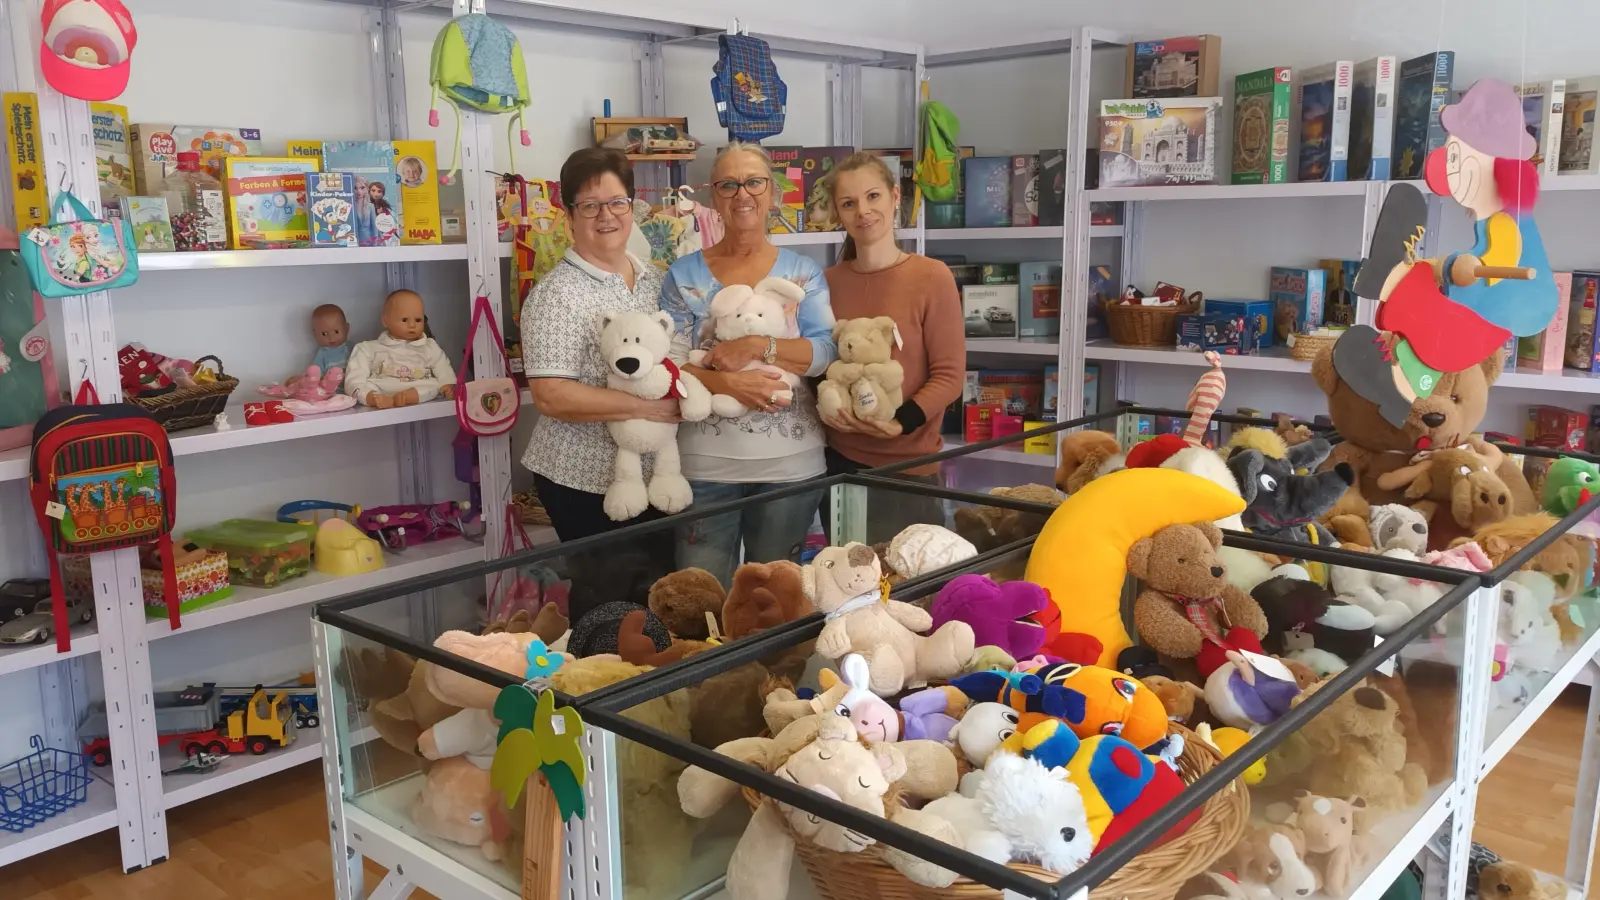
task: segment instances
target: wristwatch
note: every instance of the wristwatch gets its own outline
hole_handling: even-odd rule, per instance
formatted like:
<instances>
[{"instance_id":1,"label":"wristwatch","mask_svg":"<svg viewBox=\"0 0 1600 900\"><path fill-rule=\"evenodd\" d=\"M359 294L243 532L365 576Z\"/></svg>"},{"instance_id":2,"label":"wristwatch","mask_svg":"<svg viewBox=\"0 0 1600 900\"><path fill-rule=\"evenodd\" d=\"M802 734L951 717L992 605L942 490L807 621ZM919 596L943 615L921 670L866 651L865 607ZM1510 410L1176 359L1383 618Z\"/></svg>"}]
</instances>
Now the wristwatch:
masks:
<instances>
[{"instance_id":1,"label":"wristwatch","mask_svg":"<svg viewBox=\"0 0 1600 900\"><path fill-rule=\"evenodd\" d=\"M769 336L765 353L763 357L763 362L767 365L775 365L777 358L777 349L776 338Z\"/></svg>"}]
</instances>

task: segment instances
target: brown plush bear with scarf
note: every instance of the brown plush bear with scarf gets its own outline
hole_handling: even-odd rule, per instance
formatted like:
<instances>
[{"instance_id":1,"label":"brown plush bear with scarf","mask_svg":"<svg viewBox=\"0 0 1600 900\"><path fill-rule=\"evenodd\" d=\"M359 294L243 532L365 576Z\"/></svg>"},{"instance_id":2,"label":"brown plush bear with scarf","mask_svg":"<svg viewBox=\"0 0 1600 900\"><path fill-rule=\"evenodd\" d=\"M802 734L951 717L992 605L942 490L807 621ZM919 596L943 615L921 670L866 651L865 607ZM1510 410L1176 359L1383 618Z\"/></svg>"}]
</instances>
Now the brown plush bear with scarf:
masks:
<instances>
[{"instance_id":1,"label":"brown plush bear with scarf","mask_svg":"<svg viewBox=\"0 0 1600 900\"><path fill-rule=\"evenodd\" d=\"M1267 633L1268 623L1263 610L1251 596L1228 583L1226 569L1215 554L1222 541L1221 531L1209 522L1172 525L1132 544L1127 559L1127 571L1142 580L1146 588L1135 601L1134 622L1142 642L1169 658L1195 659L1202 675L1208 676L1239 650L1264 654L1260 641Z\"/></svg>"}]
</instances>

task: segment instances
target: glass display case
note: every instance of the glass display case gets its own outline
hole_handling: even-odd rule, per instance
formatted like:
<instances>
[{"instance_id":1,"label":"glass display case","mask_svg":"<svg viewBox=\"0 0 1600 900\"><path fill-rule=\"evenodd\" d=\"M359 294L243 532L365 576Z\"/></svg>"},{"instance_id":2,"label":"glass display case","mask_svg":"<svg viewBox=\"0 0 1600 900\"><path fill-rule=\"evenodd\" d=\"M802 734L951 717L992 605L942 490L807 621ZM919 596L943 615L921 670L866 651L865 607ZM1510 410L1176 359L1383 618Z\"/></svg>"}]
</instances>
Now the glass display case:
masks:
<instances>
[{"instance_id":1,"label":"glass display case","mask_svg":"<svg viewBox=\"0 0 1600 900\"><path fill-rule=\"evenodd\" d=\"M1377 895L1417 858L1465 852L1470 816L1456 815L1478 780L1589 651L1594 625L1559 621L1558 651L1532 667L1515 612L1552 602L1526 589L1540 580L1512 577L1600 507L1593 499L1551 529L1497 556L1483 572L1227 531L1222 547L1299 567L1275 572L1248 590L1268 620L1262 657L1247 657L1260 685L1235 670L1199 679L1191 661L1139 660L1106 676L1118 691L1159 697L1172 722L1161 746L1136 746L1122 761L1169 792L1110 811L1116 789L1086 774L1085 747L1115 754L1115 743L1085 734L1069 745L1052 744L1028 729L1022 754L1047 762L1044 747L1072 747L1059 770L1086 799L1093 854L1055 871L1021 863L1003 865L962 849L962 838L935 823L937 808L905 774L873 802L778 768L795 748L783 740L798 719L838 711L840 661L813 652L830 619L813 612L653 667L635 666L614 656L578 658L543 682L584 719L587 816L566 823L561 865L565 897L701 897L718 892L742 841L764 846L761 878L791 878L791 896L843 900L903 887L907 872L938 886L917 888L926 897L976 896L977 884L1038 898L1171 896L1208 887L1208 872L1232 871L1306 898ZM451 629L482 629L475 597L496 576L542 566L558 577L582 577L581 553L609 560L656 529L683 529L698 515L725 514L722 506L583 542L462 569L396 590L367 592L318 606L319 660L338 727L329 733L330 812L349 846L442 896L515 897L524 873L517 809L483 810L475 829L454 832L430 820L424 798L440 764L419 758L411 729L430 717L411 702L413 720L395 734L396 696L416 698L416 665L432 666L492 693L524 681L516 666L486 666L437 639ZM895 575L888 597L928 609L958 576L980 574L1001 585L1021 579L1061 495L1049 490L981 494L893 480L882 470L815 483L827 492L821 547L877 538L902 527L908 506L969 539L975 552L949 565ZM1378 615L1308 579L1337 572L1404 588L1421 601L1401 615ZM1330 816L1345 828L1353 853L1334 871L1327 851L1301 851L1275 836ZM1564 545L1582 561L1570 596L1555 600L1577 622L1590 623L1592 550L1585 538ZM1130 445L1139 439L1134 409L1054 428L1097 424ZM421 589L456 598L430 605L424 618L393 594ZM984 768L955 740L941 745L955 772ZM1144 585L1131 576L1123 588L1123 620L1131 623ZM953 459L1008 443L967 446L935 457ZM981 701L963 686L962 713ZM1195 683L1173 690L1150 675ZM969 674L994 665L974 654ZM901 759L927 751L900 742ZM1009 661L1021 674L1042 661ZM1322 886L1301 895L1294 878Z\"/></svg>"}]
</instances>

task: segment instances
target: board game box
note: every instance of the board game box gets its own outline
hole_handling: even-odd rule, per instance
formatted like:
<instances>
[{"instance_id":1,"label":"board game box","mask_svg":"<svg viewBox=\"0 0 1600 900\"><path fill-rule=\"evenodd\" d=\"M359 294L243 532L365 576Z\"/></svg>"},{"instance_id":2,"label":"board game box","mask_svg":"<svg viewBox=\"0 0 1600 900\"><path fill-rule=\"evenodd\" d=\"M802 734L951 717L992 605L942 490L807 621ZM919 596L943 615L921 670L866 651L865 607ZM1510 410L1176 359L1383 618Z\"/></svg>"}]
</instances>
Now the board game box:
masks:
<instances>
[{"instance_id":1,"label":"board game box","mask_svg":"<svg viewBox=\"0 0 1600 900\"><path fill-rule=\"evenodd\" d=\"M394 142L402 215L401 244L406 245L440 244L442 240L442 225L440 219L439 183L434 142L430 140L401 140Z\"/></svg>"},{"instance_id":2,"label":"board game box","mask_svg":"<svg viewBox=\"0 0 1600 900\"><path fill-rule=\"evenodd\" d=\"M138 253L176 251L167 200L161 197L147 197L129 196L122 199L123 216L131 231Z\"/></svg>"},{"instance_id":3,"label":"board game box","mask_svg":"<svg viewBox=\"0 0 1600 900\"><path fill-rule=\"evenodd\" d=\"M803 170L801 164L801 146L776 146L766 148L772 163L772 170L774 200L769 216L769 233L796 233L803 230L805 201Z\"/></svg>"},{"instance_id":4,"label":"board game box","mask_svg":"<svg viewBox=\"0 0 1600 900\"><path fill-rule=\"evenodd\" d=\"M1216 183L1216 123L1222 102L1220 97L1193 97L1164 100L1108 100L1101 103L1099 153L1099 184L1101 188L1188 183Z\"/></svg>"},{"instance_id":5,"label":"board game box","mask_svg":"<svg viewBox=\"0 0 1600 900\"><path fill-rule=\"evenodd\" d=\"M1523 109L1525 127L1536 142L1535 156L1531 160L1539 172L1550 176L1559 172L1563 111L1567 83L1564 78L1544 82L1526 83L1518 87Z\"/></svg>"},{"instance_id":6,"label":"board game box","mask_svg":"<svg viewBox=\"0 0 1600 900\"><path fill-rule=\"evenodd\" d=\"M1011 197L1011 157L975 157L964 161L964 228L1009 227L1011 223L1012 206Z\"/></svg>"},{"instance_id":7,"label":"board game box","mask_svg":"<svg viewBox=\"0 0 1600 900\"><path fill-rule=\"evenodd\" d=\"M1355 64L1348 172L1352 180L1387 180L1390 176L1392 165L1395 94L1398 63L1395 56L1380 56Z\"/></svg>"},{"instance_id":8,"label":"board game box","mask_svg":"<svg viewBox=\"0 0 1600 900\"><path fill-rule=\"evenodd\" d=\"M1596 115L1600 112L1600 77L1566 79L1562 108L1560 145L1558 149L1558 172L1563 173L1594 173L1600 170L1600 154L1592 151Z\"/></svg>"},{"instance_id":9,"label":"board game box","mask_svg":"<svg viewBox=\"0 0 1600 900\"><path fill-rule=\"evenodd\" d=\"M1062 267L1058 262L1027 262L1019 264L1019 337L1045 337L1059 334L1060 326L1061 277Z\"/></svg>"},{"instance_id":10,"label":"board game box","mask_svg":"<svg viewBox=\"0 0 1600 900\"><path fill-rule=\"evenodd\" d=\"M1288 167L1292 89L1292 70L1286 67L1275 67L1237 76L1235 80L1235 97L1232 184L1282 183L1288 181Z\"/></svg>"},{"instance_id":11,"label":"board game box","mask_svg":"<svg viewBox=\"0 0 1600 900\"><path fill-rule=\"evenodd\" d=\"M1126 67L1127 96L1134 98L1161 98L1211 96L1218 94L1221 38L1215 35L1198 35L1129 44Z\"/></svg>"},{"instance_id":12,"label":"board game box","mask_svg":"<svg viewBox=\"0 0 1600 900\"><path fill-rule=\"evenodd\" d=\"M1064 222L1064 205L1066 178L1066 149L1045 149L1039 153L1038 201L1037 224L1041 226L1062 226Z\"/></svg>"},{"instance_id":13,"label":"board game box","mask_svg":"<svg viewBox=\"0 0 1600 900\"><path fill-rule=\"evenodd\" d=\"M1420 179L1428 152L1443 146L1446 136L1439 119L1444 106L1450 102L1454 63L1454 51L1438 51L1401 62L1397 87L1393 179Z\"/></svg>"},{"instance_id":14,"label":"board game box","mask_svg":"<svg viewBox=\"0 0 1600 900\"><path fill-rule=\"evenodd\" d=\"M25 234L30 228L45 225L49 218L49 193L44 168L37 95L31 93L7 92L0 100L4 105L7 163L12 188L16 230Z\"/></svg>"},{"instance_id":15,"label":"board game box","mask_svg":"<svg viewBox=\"0 0 1600 900\"><path fill-rule=\"evenodd\" d=\"M127 108L117 104L93 102L89 104L94 143L98 184L103 216L123 216L121 201L134 193L134 180L130 150Z\"/></svg>"},{"instance_id":16,"label":"board game box","mask_svg":"<svg viewBox=\"0 0 1600 900\"><path fill-rule=\"evenodd\" d=\"M1290 335L1313 330L1323 324L1327 273L1321 268L1275 267L1270 270L1268 299L1272 302L1276 335L1279 341L1286 344Z\"/></svg>"},{"instance_id":17,"label":"board game box","mask_svg":"<svg viewBox=\"0 0 1600 900\"><path fill-rule=\"evenodd\" d=\"M323 170L349 173L355 176L356 203L354 223L359 246L400 246L404 217L403 196L396 164L395 144L388 141L339 141L324 143Z\"/></svg>"},{"instance_id":18,"label":"board game box","mask_svg":"<svg viewBox=\"0 0 1600 900\"><path fill-rule=\"evenodd\" d=\"M1017 334L1017 325L1019 285L1014 284L995 284L969 285L962 288L962 293L966 336L974 338L1015 338Z\"/></svg>"},{"instance_id":19,"label":"board game box","mask_svg":"<svg viewBox=\"0 0 1600 900\"><path fill-rule=\"evenodd\" d=\"M307 175L307 209L311 247L358 247L353 220L356 197L354 175L342 172L320 172Z\"/></svg>"},{"instance_id":20,"label":"board game box","mask_svg":"<svg viewBox=\"0 0 1600 900\"><path fill-rule=\"evenodd\" d=\"M130 127L130 149L134 171L135 191L144 197L160 194L165 178L177 170L177 153L192 151L200 153L202 166L221 181L225 176L224 158L238 156L261 156L264 152L260 130L256 128L137 123Z\"/></svg>"},{"instance_id":21,"label":"board game box","mask_svg":"<svg viewBox=\"0 0 1600 900\"><path fill-rule=\"evenodd\" d=\"M1015 227L1030 227L1038 224L1039 202L1038 181L1040 161L1038 155L1016 155L1011 158L1011 209L1010 226Z\"/></svg>"},{"instance_id":22,"label":"board game box","mask_svg":"<svg viewBox=\"0 0 1600 900\"><path fill-rule=\"evenodd\" d=\"M225 161L224 192L226 196L231 249L276 249L308 246L310 236L306 210L306 175L314 170L316 161L303 158L227 157Z\"/></svg>"},{"instance_id":23,"label":"board game box","mask_svg":"<svg viewBox=\"0 0 1600 900\"><path fill-rule=\"evenodd\" d=\"M836 164L855 151L853 147L806 147L801 149L800 159L805 197L805 214L804 231L811 232L839 230L840 226L834 215L827 176L831 174Z\"/></svg>"},{"instance_id":24,"label":"board game box","mask_svg":"<svg viewBox=\"0 0 1600 900\"><path fill-rule=\"evenodd\" d=\"M1348 61L1337 62L1302 72L1296 94L1296 105L1298 109L1299 139L1297 181L1344 181L1347 177L1353 77L1353 63Z\"/></svg>"}]
</instances>

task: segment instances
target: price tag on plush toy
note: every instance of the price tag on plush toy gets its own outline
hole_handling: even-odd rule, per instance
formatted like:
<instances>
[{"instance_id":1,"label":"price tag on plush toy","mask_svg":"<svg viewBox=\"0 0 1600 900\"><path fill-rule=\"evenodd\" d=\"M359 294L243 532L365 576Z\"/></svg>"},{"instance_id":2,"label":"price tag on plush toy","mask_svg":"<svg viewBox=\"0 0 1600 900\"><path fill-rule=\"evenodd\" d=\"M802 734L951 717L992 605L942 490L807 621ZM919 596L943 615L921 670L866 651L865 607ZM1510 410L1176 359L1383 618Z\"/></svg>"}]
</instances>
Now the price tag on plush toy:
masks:
<instances>
[{"instance_id":1,"label":"price tag on plush toy","mask_svg":"<svg viewBox=\"0 0 1600 900\"><path fill-rule=\"evenodd\" d=\"M61 503L54 501L48 501L45 507L46 516L59 520L63 519L66 513L66 507Z\"/></svg>"},{"instance_id":2,"label":"price tag on plush toy","mask_svg":"<svg viewBox=\"0 0 1600 900\"><path fill-rule=\"evenodd\" d=\"M1238 651L1257 672L1279 680L1292 682L1296 679L1290 670L1275 658L1245 650Z\"/></svg>"}]
</instances>

